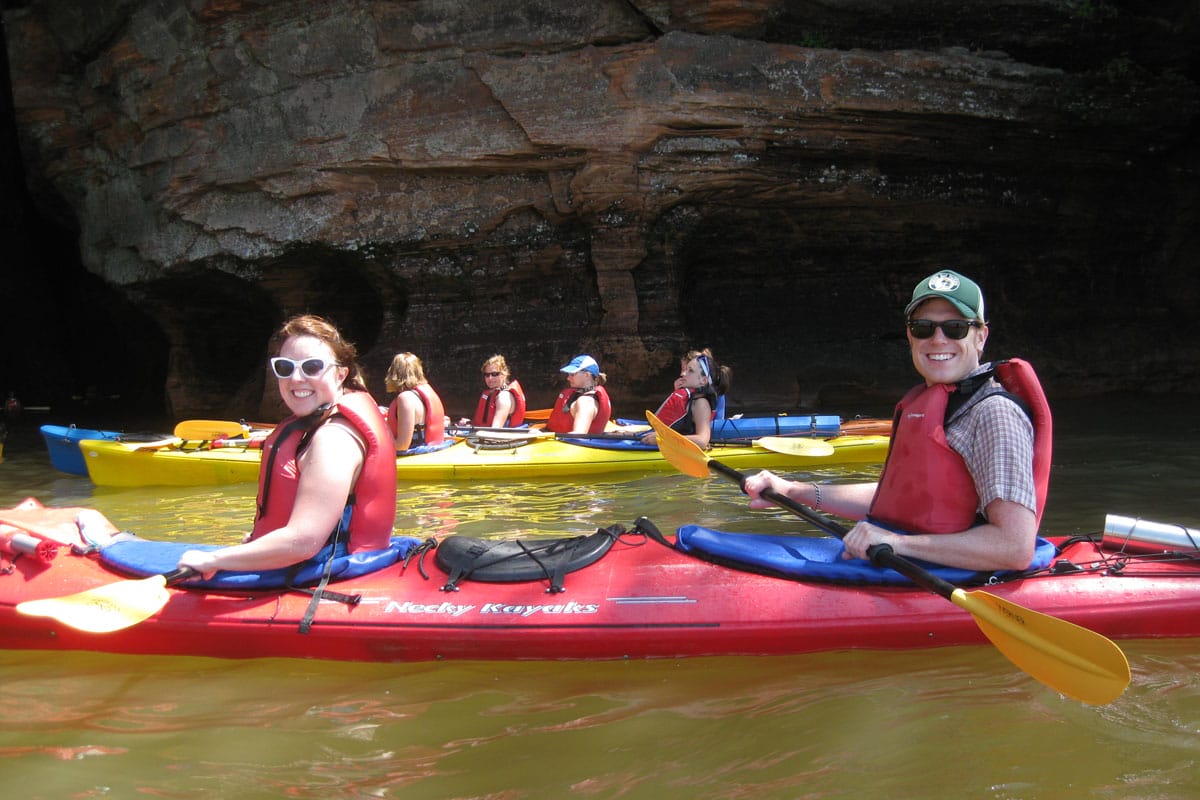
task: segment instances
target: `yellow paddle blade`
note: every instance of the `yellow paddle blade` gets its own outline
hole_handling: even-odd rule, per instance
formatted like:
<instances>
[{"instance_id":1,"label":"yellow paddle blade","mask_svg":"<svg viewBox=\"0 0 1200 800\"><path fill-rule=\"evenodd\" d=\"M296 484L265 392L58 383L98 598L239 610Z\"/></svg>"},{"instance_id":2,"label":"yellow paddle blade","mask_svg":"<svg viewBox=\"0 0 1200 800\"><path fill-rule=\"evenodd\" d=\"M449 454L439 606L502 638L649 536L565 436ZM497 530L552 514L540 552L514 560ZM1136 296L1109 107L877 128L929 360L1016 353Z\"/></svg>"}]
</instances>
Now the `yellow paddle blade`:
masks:
<instances>
[{"instance_id":1,"label":"yellow paddle blade","mask_svg":"<svg viewBox=\"0 0 1200 800\"><path fill-rule=\"evenodd\" d=\"M183 439L202 440L210 440L225 436L240 436L245 433L245 429L239 422L222 420L185 420L177 424L173 432L175 436Z\"/></svg>"},{"instance_id":2,"label":"yellow paddle blade","mask_svg":"<svg viewBox=\"0 0 1200 800\"><path fill-rule=\"evenodd\" d=\"M665 424L652 412L648 410L644 413L655 432L660 452L671 465L681 472L692 477L703 478L709 475L708 463L710 458L696 444Z\"/></svg>"},{"instance_id":3,"label":"yellow paddle blade","mask_svg":"<svg viewBox=\"0 0 1200 800\"><path fill-rule=\"evenodd\" d=\"M161 574L142 579L117 582L67 596L26 601L16 605L17 612L32 616L48 617L68 626L88 633L108 633L132 626L154 615L165 605L171 595L166 589L166 578Z\"/></svg>"},{"instance_id":4,"label":"yellow paddle blade","mask_svg":"<svg viewBox=\"0 0 1200 800\"><path fill-rule=\"evenodd\" d=\"M829 442L817 439L792 437L768 436L753 440L753 446L779 453L807 457L823 457L835 454L835 448Z\"/></svg>"},{"instance_id":5,"label":"yellow paddle blade","mask_svg":"<svg viewBox=\"0 0 1200 800\"><path fill-rule=\"evenodd\" d=\"M960 588L951 595L952 602L971 613L982 632L1012 662L1037 680L1063 694L1089 704L1099 705L1108 703L1120 696L1128 686L1131 676L1127 658L1116 644L1100 634L1061 619L1025 608L983 591L966 591Z\"/></svg>"}]
</instances>

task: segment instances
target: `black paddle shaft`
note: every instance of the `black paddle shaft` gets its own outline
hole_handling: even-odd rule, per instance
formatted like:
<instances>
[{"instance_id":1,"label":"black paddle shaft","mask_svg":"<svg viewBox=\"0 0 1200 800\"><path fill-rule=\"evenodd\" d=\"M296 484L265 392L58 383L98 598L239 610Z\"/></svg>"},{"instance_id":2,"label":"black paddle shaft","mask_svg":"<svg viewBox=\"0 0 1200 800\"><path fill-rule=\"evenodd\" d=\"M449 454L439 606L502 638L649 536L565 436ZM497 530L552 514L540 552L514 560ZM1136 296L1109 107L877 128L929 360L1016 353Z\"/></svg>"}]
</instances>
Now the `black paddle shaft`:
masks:
<instances>
[{"instance_id":1,"label":"black paddle shaft","mask_svg":"<svg viewBox=\"0 0 1200 800\"><path fill-rule=\"evenodd\" d=\"M198 574L195 570L189 567L180 567L172 571L163 574L166 584L169 585L176 583Z\"/></svg>"}]
</instances>

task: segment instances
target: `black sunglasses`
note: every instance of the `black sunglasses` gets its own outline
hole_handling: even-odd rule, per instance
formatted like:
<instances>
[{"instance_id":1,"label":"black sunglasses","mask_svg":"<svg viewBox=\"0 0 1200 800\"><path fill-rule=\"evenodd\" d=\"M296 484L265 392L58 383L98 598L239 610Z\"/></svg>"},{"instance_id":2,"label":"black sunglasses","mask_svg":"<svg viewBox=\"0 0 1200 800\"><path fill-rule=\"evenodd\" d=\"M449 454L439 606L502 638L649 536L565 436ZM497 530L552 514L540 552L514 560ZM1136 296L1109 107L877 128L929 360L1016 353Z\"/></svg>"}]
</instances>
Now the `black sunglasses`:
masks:
<instances>
[{"instance_id":1,"label":"black sunglasses","mask_svg":"<svg viewBox=\"0 0 1200 800\"><path fill-rule=\"evenodd\" d=\"M502 375L502 372L494 371L496 372L485 372L482 374L486 377L496 377Z\"/></svg>"},{"instance_id":2,"label":"black sunglasses","mask_svg":"<svg viewBox=\"0 0 1200 800\"><path fill-rule=\"evenodd\" d=\"M336 366L336 363L319 358L311 358L298 361L281 357L270 358L270 364L274 374L277 378L284 379L291 377L298 366L305 376L312 378L320 376L331 366Z\"/></svg>"},{"instance_id":3,"label":"black sunglasses","mask_svg":"<svg viewBox=\"0 0 1200 800\"><path fill-rule=\"evenodd\" d=\"M970 329L982 327L982 323L976 320L965 320L955 319L939 321L924 319L907 320L907 327L915 339L927 339L932 337L937 329L941 328L947 338L953 340L960 340L966 337Z\"/></svg>"}]
</instances>

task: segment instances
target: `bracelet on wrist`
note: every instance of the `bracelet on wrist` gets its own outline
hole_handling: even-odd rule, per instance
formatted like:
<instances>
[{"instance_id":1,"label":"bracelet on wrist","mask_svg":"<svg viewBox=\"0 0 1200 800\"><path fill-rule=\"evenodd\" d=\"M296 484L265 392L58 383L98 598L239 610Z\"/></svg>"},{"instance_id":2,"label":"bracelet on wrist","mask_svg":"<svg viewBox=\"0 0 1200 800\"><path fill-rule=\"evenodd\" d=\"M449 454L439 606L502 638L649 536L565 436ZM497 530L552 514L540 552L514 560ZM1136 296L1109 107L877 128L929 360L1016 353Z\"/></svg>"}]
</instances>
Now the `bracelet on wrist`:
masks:
<instances>
[{"instance_id":1,"label":"bracelet on wrist","mask_svg":"<svg viewBox=\"0 0 1200 800\"><path fill-rule=\"evenodd\" d=\"M814 491L814 502L812 507L817 510L820 510L821 502L821 494L820 485L814 482L810 484Z\"/></svg>"}]
</instances>

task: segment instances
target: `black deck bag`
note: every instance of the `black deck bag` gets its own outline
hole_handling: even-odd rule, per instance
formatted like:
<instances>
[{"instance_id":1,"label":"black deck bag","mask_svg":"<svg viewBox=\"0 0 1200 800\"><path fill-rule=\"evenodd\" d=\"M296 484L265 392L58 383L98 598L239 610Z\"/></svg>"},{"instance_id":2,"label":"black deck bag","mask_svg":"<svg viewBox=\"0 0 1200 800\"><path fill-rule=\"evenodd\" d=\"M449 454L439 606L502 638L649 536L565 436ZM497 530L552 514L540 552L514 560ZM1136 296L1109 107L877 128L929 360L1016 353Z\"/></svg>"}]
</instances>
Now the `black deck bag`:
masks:
<instances>
[{"instance_id":1,"label":"black deck bag","mask_svg":"<svg viewBox=\"0 0 1200 800\"><path fill-rule=\"evenodd\" d=\"M442 591L456 591L463 580L497 583L548 580L547 594L564 592L563 577L568 573L579 570L599 560L626 531L623 526L614 525L589 535L551 539L489 540L453 535L440 542L435 551L435 564L450 575Z\"/></svg>"}]
</instances>

